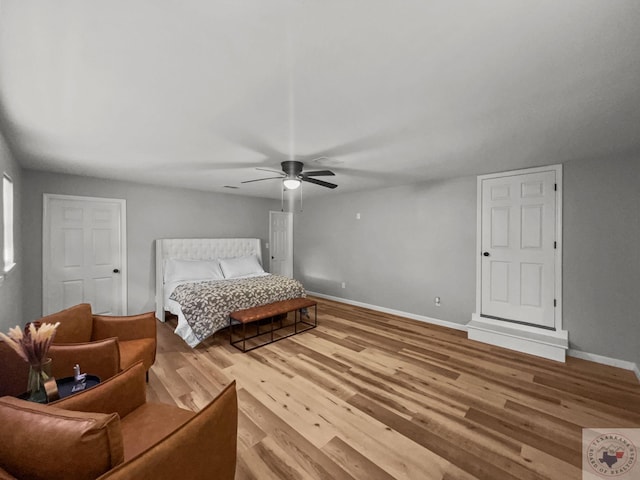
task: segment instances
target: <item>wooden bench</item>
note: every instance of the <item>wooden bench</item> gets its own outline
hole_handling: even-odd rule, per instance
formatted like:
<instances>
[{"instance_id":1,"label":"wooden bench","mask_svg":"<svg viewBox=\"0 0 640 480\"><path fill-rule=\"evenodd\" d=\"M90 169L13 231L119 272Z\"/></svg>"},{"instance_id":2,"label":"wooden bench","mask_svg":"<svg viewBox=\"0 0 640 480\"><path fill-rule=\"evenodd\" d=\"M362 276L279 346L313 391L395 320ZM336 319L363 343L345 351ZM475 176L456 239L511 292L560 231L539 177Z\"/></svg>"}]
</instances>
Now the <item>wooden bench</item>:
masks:
<instances>
[{"instance_id":1,"label":"wooden bench","mask_svg":"<svg viewBox=\"0 0 640 480\"><path fill-rule=\"evenodd\" d=\"M280 301L233 312L229 315L230 339L230 344L244 352L305 331L317 327L317 302L307 298L295 298L288 300ZM283 326L283 316L287 316L289 312L294 312L293 331L287 334L274 337L274 333L281 329L290 328L291 324ZM246 341L267 334L271 335L268 340L246 348ZM314 306L314 319L312 323L303 319L303 311ZM260 320L270 319L269 325L270 329L266 331L260 332ZM234 341L234 327L242 324L242 335ZM256 323L256 333L247 337L247 325ZM274 329L274 323L278 322L279 326ZM298 329L303 324L304 328Z\"/></svg>"}]
</instances>

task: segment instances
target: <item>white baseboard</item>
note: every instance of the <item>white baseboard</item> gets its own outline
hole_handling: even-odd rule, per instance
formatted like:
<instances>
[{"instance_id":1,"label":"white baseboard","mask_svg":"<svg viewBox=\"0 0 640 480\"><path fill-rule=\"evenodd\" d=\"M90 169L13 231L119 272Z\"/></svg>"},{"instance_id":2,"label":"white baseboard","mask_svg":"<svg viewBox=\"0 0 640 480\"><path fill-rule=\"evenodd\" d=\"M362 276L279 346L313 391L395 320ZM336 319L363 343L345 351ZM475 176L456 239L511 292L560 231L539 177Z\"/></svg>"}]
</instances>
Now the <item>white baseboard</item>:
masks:
<instances>
[{"instance_id":1,"label":"white baseboard","mask_svg":"<svg viewBox=\"0 0 640 480\"><path fill-rule=\"evenodd\" d=\"M372 310L412 319L436 325L455 329L463 331L468 331L466 324L459 324L434 318L410 313L378 306L334 296L323 294L317 292L307 291L307 294L318 297L338 302L365 308ZM581 351L568 348L567 355L591 361L602 364L633 371L640 382L640 369L637 363L621 360Z\"/></svg>"},{"instance_id":2,"label":"white baseboard","mask_svg":"<svg viewBox=\"0 0 640 480\"><path fill-rule=\"evenodd\" d=\"M307 294L318 297L338 302L361 307L406 318L408 318L436 325L459 330L467 331L467 326L465 325L424 316L378 306L356 301L315 292L307 291Z\"/></svg>"},{"instance_id":3,"label":"white baseboard","mask_svg":"<svg viewBox=\"0 0 640 480\"><path fill-rule=\"evenodd\" d=\"M569 349L567 353L570 356L606 365L624 369L633 371L640 382L640 368L636 363L629 361L617 359L600 355L573 349Z\"/></svg>"},{"instance_id":4,"label":"white baseboard","mask_svg":"<svg viewBox=\"0 0 640 480\"><path fill-rule=\"evenodd\" d=\"M559 332L539 329L534 329L530 327L523 328L522 325L505 322L482 317L474 313L471 320L467 325L469 339L545 358L564 363L568 346L568 332L564 331Z\"/></svg>"},{"instance_id":5,"label":"white baseboard","mask_svg":"<svg viewBox=\"0 0 640 480\"><path fill-rule=\"evenodd\" d=\"M480 342L540 357L563 363L565 363L566 349L561 347L550 345L546 343L533 341L527 338L501 334L502 333L492 332L470 326L468 330L468 339Z\"/></svg>"}]
</instances>

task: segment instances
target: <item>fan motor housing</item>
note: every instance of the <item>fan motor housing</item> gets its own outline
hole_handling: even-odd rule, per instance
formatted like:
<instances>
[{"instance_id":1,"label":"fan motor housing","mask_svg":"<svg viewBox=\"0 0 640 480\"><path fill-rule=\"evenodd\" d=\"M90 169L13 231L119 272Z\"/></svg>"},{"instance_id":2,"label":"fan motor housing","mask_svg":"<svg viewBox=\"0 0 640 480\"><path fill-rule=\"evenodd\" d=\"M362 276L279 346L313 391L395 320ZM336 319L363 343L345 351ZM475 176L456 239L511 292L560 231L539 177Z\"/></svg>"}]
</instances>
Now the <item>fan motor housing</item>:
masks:
<instances>
[{"instance_id":1,"label":"fan motor housing","mask_svg":"<svg viewBox=\"0 0 640 480\"><path fill-rule=\"evenodd\" d=\"M303 163L299 161L282 161L281 164L282 169L287 176L293 177L297 177L302 172L303 168Z\"/></svg>"}]
</instances>

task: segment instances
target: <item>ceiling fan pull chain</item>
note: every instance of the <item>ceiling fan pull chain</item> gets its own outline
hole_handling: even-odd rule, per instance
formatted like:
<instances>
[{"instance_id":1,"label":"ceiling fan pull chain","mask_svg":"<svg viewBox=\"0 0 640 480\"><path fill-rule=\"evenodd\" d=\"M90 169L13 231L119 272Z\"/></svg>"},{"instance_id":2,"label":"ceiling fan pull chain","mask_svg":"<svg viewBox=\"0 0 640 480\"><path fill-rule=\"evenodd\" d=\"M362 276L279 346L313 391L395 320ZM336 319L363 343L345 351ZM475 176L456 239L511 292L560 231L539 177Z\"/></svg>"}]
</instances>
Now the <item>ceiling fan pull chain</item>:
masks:
<instances>
[{"instance_id":1,"label":"ceiling fan pull chain","mask_svg":"<svg viewBox=\"0 0 640 480\"><path fill-rule=\"evenodd\" d=\"M303 202L302 187L302 183L301 181L300 188L300 213L302 213L303 209Z\"/></svg>"},{"instance_id":2,"label":"ceiling fan pull chain","mask_svg":"<svg viewBox=\"0 0 640 480\"><path fill-rule=\"evenodd\" d=\"M281 192L281 211L284 212L284 193L285 189L286 188L282 187Z\"/></svg>"}]
</instances>

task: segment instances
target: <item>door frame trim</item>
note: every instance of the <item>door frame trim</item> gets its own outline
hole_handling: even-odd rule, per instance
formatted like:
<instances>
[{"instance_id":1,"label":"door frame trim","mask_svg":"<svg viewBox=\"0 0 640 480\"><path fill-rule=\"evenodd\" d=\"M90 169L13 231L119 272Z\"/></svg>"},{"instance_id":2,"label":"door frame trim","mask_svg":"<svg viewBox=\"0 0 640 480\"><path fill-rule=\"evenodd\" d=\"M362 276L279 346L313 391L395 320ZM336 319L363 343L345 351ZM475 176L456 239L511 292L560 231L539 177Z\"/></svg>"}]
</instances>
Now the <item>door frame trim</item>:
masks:
<instances>
[{"instance_id":1,"label":"door frame trim","mask_svg":"<svg viewBox=\"0 0 640 480\"><path fill-rule=\"evenodd\" d=\"M42 257L42 312L45 312L45 304L48 289L46 278L47 273L45 266L49 259L49 251L47 247L50 243L50 230L47 228L50 214L49 209L49 202L54 199L59 200L69 200L116 203L120 204L121 217L120 220L120 236L121 256L120 260L121 282L122 315L127 315L128 311L128 298L127 294L128 290L127 282L128 272L127 263L126 200L113 198L81 196L57 194L43 193L43 214Z\"/></svg>"},{"instance_id":2,"label":"door frame trim","mask_svg":"<svg viewBox=\"0 0 640 480\"><path fill-rule=\"evenodd\" d=\"M554 315L554 325L557 332L562 331L562 313L563 309L562 284L562 225L563 171L562 164L546 166L480 175L477 178L477 205L476 246L476 308L473 318L481 318L482 278L481 256L482 250L482 180L550 171L555 171L557 189L555 215L555 236L557 244L555 255L555 282L554 289L556 304Z\"/></svg>"}]
</instances>

